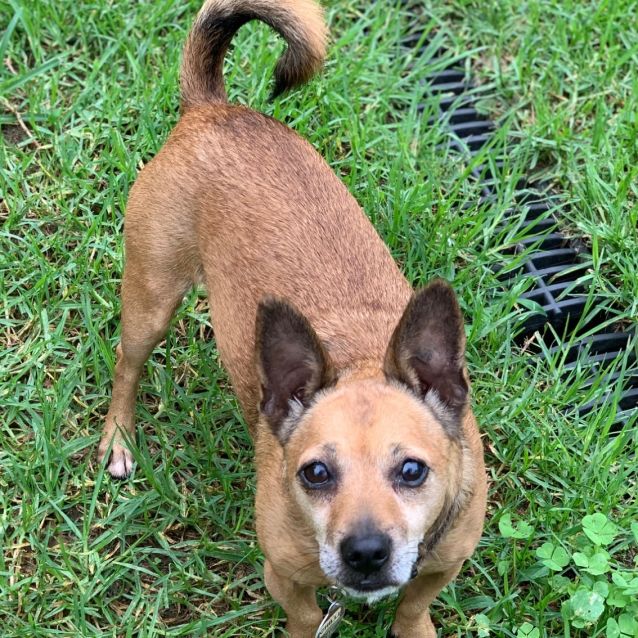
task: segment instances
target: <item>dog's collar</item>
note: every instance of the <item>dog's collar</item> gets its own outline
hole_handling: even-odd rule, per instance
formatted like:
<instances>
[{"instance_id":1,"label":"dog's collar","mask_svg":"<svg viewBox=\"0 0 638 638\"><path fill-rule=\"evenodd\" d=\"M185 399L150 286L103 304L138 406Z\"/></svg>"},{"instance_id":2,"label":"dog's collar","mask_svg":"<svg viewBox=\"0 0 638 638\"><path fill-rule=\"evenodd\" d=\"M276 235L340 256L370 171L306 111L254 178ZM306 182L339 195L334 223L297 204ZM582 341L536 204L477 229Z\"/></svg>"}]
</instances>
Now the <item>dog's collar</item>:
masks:
<instances>
[{"instance_id":1,"label":"dog's collar","mask_svg":"<svg viewBox=\"0 0 638 638\"><path fill-rule=\"evenodd\" d=\"M337 586L331 586L328 590L327 597L330 604L315 634L315 638L329 638L335 634L345 614L345 607L341 600L345 597L345 592Z\"/></svg>"}]
</instances>

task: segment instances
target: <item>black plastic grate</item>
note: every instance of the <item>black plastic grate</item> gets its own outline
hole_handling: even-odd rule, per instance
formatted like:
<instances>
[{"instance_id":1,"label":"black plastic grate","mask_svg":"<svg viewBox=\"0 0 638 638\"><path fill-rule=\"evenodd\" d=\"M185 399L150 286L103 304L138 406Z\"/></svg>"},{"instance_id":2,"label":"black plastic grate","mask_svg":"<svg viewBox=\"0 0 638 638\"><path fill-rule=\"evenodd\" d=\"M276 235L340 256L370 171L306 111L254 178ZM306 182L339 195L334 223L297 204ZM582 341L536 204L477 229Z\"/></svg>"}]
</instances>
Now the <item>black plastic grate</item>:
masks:
<instances>
[{"instance_id":1,"label":"black plastic grate","mask_svg":"<svg viewBox=\"0 0 638 638\"><path fill-rule=\"evenodd\" d=\"M634 349L634 332L625 332L621 326L610 326L605 310L597 310L596 299L579 283L587 268L587 252L583 246L560 232L555 211L561 206L560 194L549 191L545 185L530 179L522 179L517 186L514 206L506 215L516 216L528 234L515 245L511 252L525 255L520 267L501 276L503 283L525 275L531 279L532 287L520 296L521 305L528 307L536 303L537 312L528 313L521 324L520 339L526 341L538 331L542 331L551 354L564 356L564 373L579 370L579 385L584 388L603 383L606 389L602 400L615 395L617 399L616 425L621 427L638 409L638 366ZM443 69L429 75L424 81L427 93L438 98L439 115L430 121L445 124L449 134L449 146L464 157L473 158L494 139L495 124L476 109L477 100L483 92L482 88L474 85L464 69L456 64L441 64L446 53L440 49L432 59ZM492 172L501 170L505 163L496 156L491 165L480 165L472 170L472 176L480 186L481 200L488 201L496 198L495 182L499 177ZM401 42L404 48L428 55L431 49L417 23ZM589 333L596 330L595 322L608 327L593 336L578 337L577 329L583 331L584 314L587 313ZM584 415L600 404L601 399L575 407L578 413ZM626 367L624 371L607 372L608 368L623 359ZM555 343L558 334L563 334L563 342ZM426 110L423 104L418 111Z\"/></svg>"}]
</instances>

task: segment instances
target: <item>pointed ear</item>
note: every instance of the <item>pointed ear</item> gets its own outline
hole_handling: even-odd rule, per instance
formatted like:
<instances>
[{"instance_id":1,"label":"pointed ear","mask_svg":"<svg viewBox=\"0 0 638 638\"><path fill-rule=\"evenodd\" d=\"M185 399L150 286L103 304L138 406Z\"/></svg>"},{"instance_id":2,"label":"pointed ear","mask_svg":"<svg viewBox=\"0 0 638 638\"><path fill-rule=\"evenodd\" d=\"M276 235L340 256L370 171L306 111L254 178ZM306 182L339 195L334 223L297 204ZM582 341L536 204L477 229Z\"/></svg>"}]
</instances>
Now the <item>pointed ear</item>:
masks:
<instances>
[{"instance_id":1,"label":"pointed ear","mask_svg":"<svg viewBox=\"0 0 638 638\"><path fill-rule=\"evenodd\" d=\"M437 279L424 288L414 293L392 337L385 357L384 368L386 376L403 382L422 398L440 420L450 435L455 436L460 432L461 422L468 400L468 384L466 380L464 355L465 341L463 318L453 290L447 282Z\"/></svg>"},{"instance_id":2,"label":"pointed ear","mask_svg":"<svg viewBox=\"0 0 638 638\"><path fill-rule=\"evenodd\" d=\"M256 346L257 370L260 378L262 391L260 410L267 420L276 436L284 445L295 424L286 421L301 409L308 406L315 393L333 382L333 375L328 356L315 332L307 320L295 307L283 300L268 297L258 305L256 325Z\"/></svg>"}]
</instances>

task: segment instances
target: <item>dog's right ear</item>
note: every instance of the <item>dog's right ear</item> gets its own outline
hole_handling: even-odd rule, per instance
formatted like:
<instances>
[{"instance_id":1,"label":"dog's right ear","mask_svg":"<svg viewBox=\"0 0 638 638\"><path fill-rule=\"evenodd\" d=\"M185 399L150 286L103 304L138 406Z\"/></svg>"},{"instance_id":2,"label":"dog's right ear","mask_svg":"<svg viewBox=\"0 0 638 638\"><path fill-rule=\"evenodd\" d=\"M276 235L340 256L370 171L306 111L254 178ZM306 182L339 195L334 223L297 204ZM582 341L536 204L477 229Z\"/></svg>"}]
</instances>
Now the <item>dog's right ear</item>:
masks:
<instances>
[{"instance_id":1,"label":"dog's right ear","mask_svg":"<svg viewBox=\"0 0 638 638\"><path fill-rule=\"evenodd\" d=\"M293 306L285 301L268 296L258 306L256 324L256 363L262 391L260 410L267 420L273 432L283 445L291 433L290 423L286 428L286 420L296 407L307 407L315 393L333 382L333 375L328 356L317 335L305 317Z\"/></svg>"}]
</instances>

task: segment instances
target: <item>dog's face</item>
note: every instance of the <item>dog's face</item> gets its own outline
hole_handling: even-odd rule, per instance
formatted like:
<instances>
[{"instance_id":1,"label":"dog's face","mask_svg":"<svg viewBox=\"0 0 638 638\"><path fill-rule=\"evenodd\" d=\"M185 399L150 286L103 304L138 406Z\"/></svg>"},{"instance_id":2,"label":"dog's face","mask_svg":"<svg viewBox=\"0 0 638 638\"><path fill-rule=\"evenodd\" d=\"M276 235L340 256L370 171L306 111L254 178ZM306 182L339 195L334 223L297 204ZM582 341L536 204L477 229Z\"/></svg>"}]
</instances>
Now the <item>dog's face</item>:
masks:
<instances>
[{"instance_id":1,"label":"dog's face","mask_svg":"<svg viewBox=\"0 0 638 638\"><path fill-rule=\"evenodd\" d=\"M362 380L346 383L321 397L303 415L285 447L286 469L294 497L315 531L321 568L331 581L343 587L351 594L373 599L392 593L411 578L419 554L419 545L444 510L451 487L456 484L457 447L428 408L408 390L381 380Z\"/></svg>"},{"instance_id":2,"label":"dog's face","mask_svg":"<svg viewBox=\"0 0 638 638\"><path fill-rule=\"evenodd\" d=\"M300 314L284 302L267 301L260 309L257 334L259 368L262 381L262 412L284 448L285 471L290 494L316 536L321 569L330 581L344 588L351 594L372 601L394 592L414 576L420 545L442 533L451 515L461 483L462 418L466 407L468 388L464 377L462 319L453 294L447 283L436 282L413 296L388 346L384 367L385 378L338 378L318 338Z\"/></svg>"}]
</instances>

